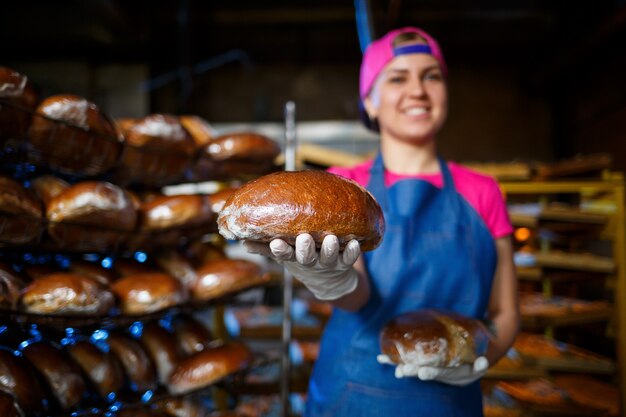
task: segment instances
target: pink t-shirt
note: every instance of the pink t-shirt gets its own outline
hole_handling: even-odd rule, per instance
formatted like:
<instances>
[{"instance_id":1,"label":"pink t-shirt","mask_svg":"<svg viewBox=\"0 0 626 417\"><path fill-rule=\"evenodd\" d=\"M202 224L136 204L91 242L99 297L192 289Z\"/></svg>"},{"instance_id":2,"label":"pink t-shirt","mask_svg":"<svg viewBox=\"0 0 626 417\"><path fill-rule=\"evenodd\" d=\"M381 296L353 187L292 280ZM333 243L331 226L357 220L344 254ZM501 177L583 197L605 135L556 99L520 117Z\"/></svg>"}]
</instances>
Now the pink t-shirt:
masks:
<instances>
[{"instance_id":1,"label":"pink t-shirt","mask_svg":"<svg viewBox=\"0 0 626 417\"><path fill-rule=\"evenodd\" d=\"M450 161L448 164L456 189L478 213L495 239L509 235L513 232L504 198L497 182L494 178L477 172ZM368 184L370 177L370 170L374 161L370 160L356 166L348 168L342 167L332 167L327 170L330 172L351 179L364 186ZM385 170L385 184L388 188L400 179L421 179L427 181L440 188L444 185L441 173L417 175L406 175L398 174Z\"/></svg>"}]
</instances>

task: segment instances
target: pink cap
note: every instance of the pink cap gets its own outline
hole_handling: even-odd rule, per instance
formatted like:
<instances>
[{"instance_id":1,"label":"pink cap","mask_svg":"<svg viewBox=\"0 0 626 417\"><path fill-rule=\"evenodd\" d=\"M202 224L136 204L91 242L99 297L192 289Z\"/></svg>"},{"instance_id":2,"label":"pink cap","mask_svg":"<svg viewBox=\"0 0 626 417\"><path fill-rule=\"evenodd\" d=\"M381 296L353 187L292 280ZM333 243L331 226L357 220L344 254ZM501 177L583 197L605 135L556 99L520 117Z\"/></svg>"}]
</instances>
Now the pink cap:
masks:
<instances>
[{"instance_id":1,"label":"pink cap","mask_svg":"<svg viewBox=\"0 0 626 417\"><path fill-rule=\"evenodd\" d=\"M376 79L384 67L394 58L393 41L399 34L410 32L416 33L425 39L430 47L432 56L439 62L444 75L447 77L447 67L440 47L436 40L428 34L422 30L414 27L403 27L405 28L396 29L389 32L381 38L372 42L366 49L362 61L360 71L360 86L359 90L361 99L367 97Z\"/></svg>"}]
</instances>

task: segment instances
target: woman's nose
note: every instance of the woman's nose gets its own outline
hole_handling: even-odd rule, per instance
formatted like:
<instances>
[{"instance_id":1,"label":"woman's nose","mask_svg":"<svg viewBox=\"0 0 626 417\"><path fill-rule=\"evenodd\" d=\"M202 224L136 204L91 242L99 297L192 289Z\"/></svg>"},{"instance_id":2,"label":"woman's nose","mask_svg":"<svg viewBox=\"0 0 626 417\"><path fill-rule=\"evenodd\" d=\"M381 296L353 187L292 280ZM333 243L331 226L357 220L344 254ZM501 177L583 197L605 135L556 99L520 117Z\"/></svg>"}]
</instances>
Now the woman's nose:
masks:
<instances>
[{"instance_id":1,"label":"woman's nose","mask_svg":"<svg viewBox=\"0 0 626 417\"><path fill-rule=\"evenodd\" d=\"M411 79L407 85L408 93L414 96L421 96L425 95L425 92L424 85L421 79L415 78L417 79Z\"/></svg>"}]
</instances>

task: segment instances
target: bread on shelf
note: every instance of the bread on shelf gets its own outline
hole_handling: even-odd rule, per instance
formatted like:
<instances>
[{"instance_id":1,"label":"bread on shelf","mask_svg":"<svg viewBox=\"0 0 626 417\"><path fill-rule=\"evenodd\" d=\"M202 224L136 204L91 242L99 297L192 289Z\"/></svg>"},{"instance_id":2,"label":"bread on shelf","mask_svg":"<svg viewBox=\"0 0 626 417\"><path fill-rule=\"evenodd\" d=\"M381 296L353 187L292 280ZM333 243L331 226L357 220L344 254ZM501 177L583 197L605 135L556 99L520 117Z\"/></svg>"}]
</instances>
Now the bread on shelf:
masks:
<instances>
[{"instance_id":1,"label":"bread on shelf","mask_svg":"<svg viewBox=\"0 0 626 417\"><path fill-rule=\"evenodd\" d=\"M103 350L91 342L84 340L80 340L67 346L66 349L70 356L81 368L84 373L96 388L101 398L105 399L112 394L119 394L125 382L122 367L117 358L108 351Z\"/></svg>"},{"instance_id":2,"label":"bread on shelf","mask_svg":"<svg viewBox=\"0 0 626 417\"><path fill-rule=\"evenodd\" d=\"M0 105L0 138L0 145L5 146L9 141L13 140L13 146L18 146L25 141L27 132L31 122L32 114L35 110L39 99L38 95L32 83L27 76L7 67L0 66Z\"/></svg>"},{"instance_id":3,"label":"bread on shelf","mask_svg":"<svg viewBox=\"0 0 626 417\"><path fill-rule=\"evenodd\" d=\"M185 291L180 282L168 274L162 273L139 273L141 274L129 275L121 278L112 284L111 288L118 298L121 311L125 314L130 315L144 314L158 311L181 304L187 299Z\"/></svg>"},{"instance_id":4,"label":"bread on shelf","mask_svg":"<svg viewBox=\"0 0 626 417\"><path fill-rule=\"evenodd\" d=\"M31 364L23 357L18 356L9 351L4 349L0 349L0 391L5 391L14 396L19 406L26 414L33 415L39 415L47 411L47 404L49 400L46 395L40 378ZM40 358L45 362L48 358Z\"/></svg>"},{"instance_id":5,"label":"bread on shelf","mask_svg":"<svg viewBox=\"0 0 626 417\"><path fill-rule=\"evenodd\" d=\"M82 97L70 94L61 94L46 98L38 105L28 133L32 159L37 162L45 164L59 171L72 174L89 175L98 175L109 171L117 162L122 150L122 137L113 121L94 103Z\"/></svg>"},{"instance_id":6,"label":"bread on shelf","mask_svg":"<svg viewBox=\"0 0 626 417\"><path fill-rule=\"evenodd\" d=\"M133 184L147 186L160 186L169 184L180 180L184 177L185 171L191 167L197 147L193 138L181 124L177 117L165 114L152 114L137 120L124 130L125 147L115 171L115 179L124 184Z\"/></svg>"},{"instance_id":7,"label":"bread on shelf","mask_svg":"<svg viewBox=\"0 0 626 417\"><path fill-rule=\"evenodd\" d=\"M30 344L23 349L24 356L32 363L52 393L62 410L66 410L78 407L85 397L88 392L88 385L84 378L80 368L67 354L64 350L57 346L45 341L42 341Z\"/></svg>"},{"instance_id":8,"label":"bread on shelf","mask_svg":"<svg viewBox=\"0 0 626 417\"><path fill-rule=\"evenodd\" d=\"M130 384L130 389L140 392L148 391L157 389L157 376L155 366L145 349L137 340L121 332L110 332L107 342L111 352L117 359L121 365Z\"/></svg>"},{"instance_id":9,"label":"bread on shelf","mask_svg":"<svg viewBox=\"0 0 626 417\"><path fill-rule=\"evenodd\" d=\"M115 304L115 299L113 294L108 288L103 286L91 278L78 274L61 272L57 272L35 280L24 289L22 293L20 304L24 311L31 313L44 314L73 315L86 315L99 316L107 314Z\"/></svg>"},{"instance_id":10,"label":"bread on shelf","mask_svg":"<svg viewBox=\"0 0 626 417\"><path fill-rule=\"evenodd\" d=\"M178 363L171 375L168 382L168 390L174 394L181 394L209 386L224 377L228 375L241 370L251 364L252 358L252 352L244 345L237 342L230 342L221 346L201 351L183 359Z\"/></svg>"},{"instance_id":11,"label":"bread on shelf","mask_svg":"<svg viewBox=\"0 0 626 417\"><path fill-rule=\"evenodd\" d=\"M196 279L192 284L190 288L192 297L197 300L208 300L220 297L227 294L269 281L269 274L263 273L259 265L251 261L246 260L228 259L222 259L208 262L195 270Z\"/></svg>"},{"instance_id":12,"label":"bread on shelf","mask_svg":"<svg viewBox=\"0 0 626 417\"><path fill-rule=\"evenodd\" d=\"M11 244L25 244L36 240L42 234L43 214L43 210L41 202L27 189L20 183L6 176L0 175L0 220L3 226L0 230L0 243Z\"/></svg>"},{"instance_id":13,"label":"bread on shelf","mask_svg":"<svg viewBox=\"0 0 626 417\"><path fill-rule=\"evenodd\" d=\"M46 215L48 222L48 232L61 248L76 250L110 250L116 248L128 239L128 234L135 229L138 217L135 205L128 193L122 188L112 183L103 181L81 181L69 187L53 198L47 206Z\"/></svg>"}]
</instances>

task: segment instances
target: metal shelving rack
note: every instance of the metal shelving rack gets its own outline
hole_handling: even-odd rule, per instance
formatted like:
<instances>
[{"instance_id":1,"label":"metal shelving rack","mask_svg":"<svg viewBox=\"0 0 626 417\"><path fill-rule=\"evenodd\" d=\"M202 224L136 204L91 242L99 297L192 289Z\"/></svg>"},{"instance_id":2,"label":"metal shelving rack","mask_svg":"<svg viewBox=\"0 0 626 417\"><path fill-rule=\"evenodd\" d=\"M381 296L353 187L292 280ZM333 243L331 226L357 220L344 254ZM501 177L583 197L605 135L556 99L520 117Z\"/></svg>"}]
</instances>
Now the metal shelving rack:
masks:
<instances>
[{"instance_id":1,"label":"metal shelving rack","mask_svg":"<svg viewBox=\"0 0 626 417\"><path fill-rule=\"evenodd\" d=\"M624 180L621 175L613 174L604 179L587 181L579 180L573 180L514 182L501 182L500 185L507 196L524 196L537 195L541 196L570 194L581 196L602 194L609 197L614 207L614 212L610 215L611 221L607 227L612 244L612 256L614 264L614 277L613 300L614 306L613 313L616 329L615 333L617 358L617 375L619 386L619 396L621 400L620 415L626 417L626 277L626 234L625 225L626 221Z\"/></svg>"}]
</instances>

